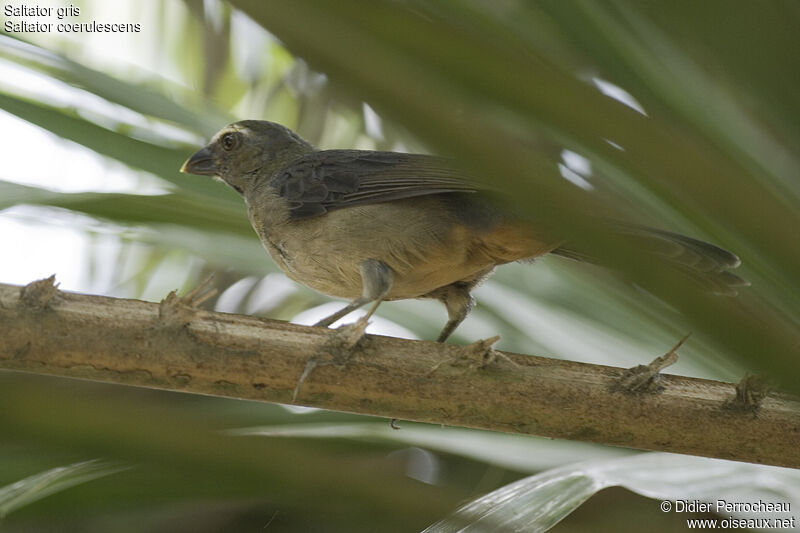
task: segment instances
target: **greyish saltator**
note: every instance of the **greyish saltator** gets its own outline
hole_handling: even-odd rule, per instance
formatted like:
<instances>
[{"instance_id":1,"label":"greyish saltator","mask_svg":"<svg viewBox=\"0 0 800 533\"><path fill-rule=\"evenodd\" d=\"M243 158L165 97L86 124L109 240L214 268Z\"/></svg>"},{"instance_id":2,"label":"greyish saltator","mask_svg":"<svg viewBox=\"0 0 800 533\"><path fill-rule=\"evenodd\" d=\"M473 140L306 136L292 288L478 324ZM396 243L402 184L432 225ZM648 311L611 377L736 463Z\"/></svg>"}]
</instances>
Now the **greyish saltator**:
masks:
<instances>
[{"instance_id":1,"label":"greyish saltator","mask_svg":"<svg viewBox=\"0 0 800 533\"><path fill-rule=\"evenodd\" d=\"M252 226L276 263L292 279L325 294L351 300L350 304L316 324L326 326L371 301L370 315L381 301L414 298L434 298L445 304L449 318L437 341L446 340L474 306L471 291L499 265L551 253L581 260L586 257L565 245L559 238L540 233L487 199L487 186L466 177L445 159L433 156L379 151L345 150L318 150L291 130L270 121L245 120L227 126L214 136L210 144L187 159L181 171L220 178L244 197ZM736 255L711 244L669 232L620 224L619 229L720 294L735 294L735 288L747 283L727 270L740 264Z\"/></svg>"}]
</instances>

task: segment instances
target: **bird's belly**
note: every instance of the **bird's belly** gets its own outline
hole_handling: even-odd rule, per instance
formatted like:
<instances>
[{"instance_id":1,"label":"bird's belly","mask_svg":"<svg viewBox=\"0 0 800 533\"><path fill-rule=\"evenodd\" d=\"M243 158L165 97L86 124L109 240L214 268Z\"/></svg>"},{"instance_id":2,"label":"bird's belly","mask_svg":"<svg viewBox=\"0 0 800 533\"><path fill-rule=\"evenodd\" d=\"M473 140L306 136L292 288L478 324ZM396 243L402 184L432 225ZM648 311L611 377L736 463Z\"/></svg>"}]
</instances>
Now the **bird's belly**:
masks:
<instances>
[{"instance_id":1,"label":"bird's belly","mask_svg":"<svg viewBox=\"0 0 800 533\"><path fill-rule=\"evenodd\" d=\"M263 243L275 261L290 278L324 294L354 300L362 295L361 263L368 259L381 261L391 268L395 278L386 299L414 298L454 282L468 278L492 265L491 259L484 255L470 253L469 232L445 218L431 217L431 212L438 213L423 198L413 202L399 202L362 206L332 211L322 217L292 222L269 232L259 232Z\"/></svg>"},{"instance_id":2,"label":"bird's belly","mask_svg":"<svg viewBox=\"0 0 800 533\"><path fill-rule=\"evenodd\" d=\"M501 226L483 231L468 228L439 213L443 210L431 199L419 197L412 202L404 201L354 207L329 212L321 217L292 222L272 232L259 232L265 246L281 269L292 279L324 294L354 300L362 295L362 282L359 265L366 260L378 260L388 265L394 275L393 284L385 299L416 298L458 281L474 279L476 275L498 264L545 253L553 248L544 246L538 251L539 242L521 236L517 230L507 231Z\"/></svg>"},{"instance_id":3,"label":"bird's belly","mask_svg":"<svg viewBox=\"0 0 800 533\"><path fill-rule=\"evenodd\" d=\"M385 299L389 300L415 298L460 280L469 279L494 264L487 257L480 260L467 260L462 249L456 246L437 247L423 256L413 256L378 250L357 252L346 250L342 252L330 250L324 254L297 253L285 242L280 246L266 246L276 263L292 279L326 295L348 299L360 298L363 289L360 268L361 261L372 259L382 261L390 267L394 275L392 286Z\"/></svg>"}]
</instances>

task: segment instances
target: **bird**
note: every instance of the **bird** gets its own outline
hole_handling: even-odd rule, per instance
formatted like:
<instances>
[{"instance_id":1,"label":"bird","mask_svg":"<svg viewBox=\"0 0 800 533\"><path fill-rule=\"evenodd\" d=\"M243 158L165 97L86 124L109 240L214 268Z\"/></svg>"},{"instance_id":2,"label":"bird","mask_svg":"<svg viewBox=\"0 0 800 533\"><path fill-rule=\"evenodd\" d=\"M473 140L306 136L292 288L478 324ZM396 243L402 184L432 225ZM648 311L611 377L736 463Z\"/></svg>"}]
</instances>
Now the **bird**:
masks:
<instances>
[{"instance_id":1,"label":"bird","mask_svg":"<svg viewBox=\"0 0 800 533\"><path fill-rule=\"evenodd\" d=\"M448 319L436 341L445 342L471 311L475 302L471 292L500 265L517 261L526 261L550 254L590 263L598 262L559 237L537 229L492 199L494 191L446 158L429 155L383 151L343 149L319 150L284 125L264 120L245 120L226 125L184 163L181 172L212 177L228 185L243 197L252 226L273 260L288 277L323 294L349 300L346 306L314 325L327 327L354 310L371 303L367 316L371 316L382 301L420 298L438 300L446 307ZM713 292L732 296L748 282L730 271L741 264L737 255L710 243L668 231L625 223L610 223L610 227L653 254L658 255Z\"/></svg>"}]
</instances>

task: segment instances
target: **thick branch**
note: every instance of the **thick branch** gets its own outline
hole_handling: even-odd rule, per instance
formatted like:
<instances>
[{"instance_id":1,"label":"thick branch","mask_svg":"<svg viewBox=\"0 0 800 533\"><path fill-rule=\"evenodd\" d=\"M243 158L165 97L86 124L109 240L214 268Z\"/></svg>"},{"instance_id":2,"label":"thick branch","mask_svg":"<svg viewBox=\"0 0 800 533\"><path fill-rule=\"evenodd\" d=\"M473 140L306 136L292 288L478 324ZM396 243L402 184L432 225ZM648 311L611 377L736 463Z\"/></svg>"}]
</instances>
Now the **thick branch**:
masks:
<instances>
[{"instance_id":1,"label":"thick branch","mask_svg":"<svg viewBox=\"0 0 800 533\"><path fill-rule=\"evenodd\" d=\"M47 282L42 285L21 287L0 284L0 368L245 399L287 403L433 423L553 437L794 467L800 467L800 399L759 390L757 395L727 383L667 375L661 376L657 386L629 392L622 380L624 369L508 353L483 366L476 358L476 348L367 335L356 345L346 365L339 364L342 350L332 331L246 316L197 311L172 297L159 304L47 290ZM293 403L292 398L299 378L312 358L316 362Z\"/></svg>"}]
</instances>

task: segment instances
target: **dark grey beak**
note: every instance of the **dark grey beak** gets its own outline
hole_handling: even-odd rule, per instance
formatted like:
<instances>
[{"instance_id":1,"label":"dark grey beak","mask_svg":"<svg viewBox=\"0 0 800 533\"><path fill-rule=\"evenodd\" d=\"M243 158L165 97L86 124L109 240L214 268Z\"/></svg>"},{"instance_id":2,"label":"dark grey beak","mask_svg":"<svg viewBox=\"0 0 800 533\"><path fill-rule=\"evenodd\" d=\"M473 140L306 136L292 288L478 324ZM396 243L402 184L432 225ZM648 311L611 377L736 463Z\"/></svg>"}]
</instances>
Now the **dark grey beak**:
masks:
<instances>
[{"instance_id":1,"label":"dark grey beak","mask_svg":"<svg viewBox=\"0 0 800 533\"><path fill-rule=\"evenodd\" d=\"M180 170L180 172L198 175L213 176L217 174L216 163L212 154L208 147L205 147L192 155L183 165Z\"/></svg>"}]
</instances>

